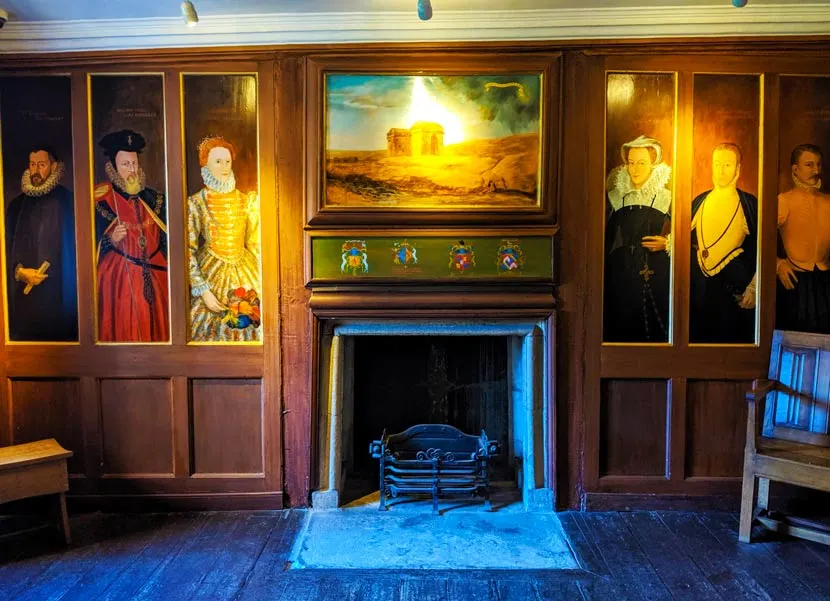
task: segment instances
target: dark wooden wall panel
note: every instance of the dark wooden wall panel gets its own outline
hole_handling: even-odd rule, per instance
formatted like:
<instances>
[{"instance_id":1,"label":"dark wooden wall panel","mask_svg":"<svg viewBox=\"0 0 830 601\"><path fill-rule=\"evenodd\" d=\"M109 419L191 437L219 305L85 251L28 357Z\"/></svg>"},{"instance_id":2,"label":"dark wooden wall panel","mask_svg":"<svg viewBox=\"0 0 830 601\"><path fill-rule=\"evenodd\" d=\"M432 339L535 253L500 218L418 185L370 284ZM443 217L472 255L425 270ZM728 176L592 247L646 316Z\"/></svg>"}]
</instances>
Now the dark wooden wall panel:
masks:
<instances>
[{"instance_id":1,"label":"dark wooden wall panel","mask_svg":"<svg viewBox=\"0 0 830 601\"><path fill-rule=\"evenodd\" d=\"M600 475L629 476L663 476L666 472L666 462L668 382L660 380L604 380L602 384L601 406Z\"/></svg>"},{"instance_id":2,"label":"dark wooden wall panel","mask_svg":"<svg viewBox=\"0 0 830 601\"><path fill-rule=\"evenodd\" d=\"M165 72L166 88L167 157L171 282L171 345L95 345L93 311L81 310L79 345L1 345L0 378L9 384L0 388L0 445L53 435L76 454L69 466L77 476L70 494L97 502L108 495L166 502L188 498L201 507L278 507L285 497L292 506L307 504L315 473L317 321L310 312L303 257L307 201L305 161L316 109L307 96L305 71L309 55L348 54L371 69L378 51L402 57L414 51L434 54L435 64L457 65L497 57L507 48L529 54L564 51L563 121L560 177L551 169L544 175L551 189L561 186L557 224L557 375L555 383L557 423L556 476L560 506L587 507L590 494L658 496L728 493L739 467L742 408L738 387L766 372L774 313L775 205L778 192L780 73L827 74L830 55L825 40L786 38L758 40L631 41L487 43L448 45L312 46L169 50L9 57L2 73L72 73L79 306L91 307L95 291L91 193L89 158L96 151L88 135L87 79L88 72ZM264 346L200 346L186 343L188 288L184 236L186 191L182 179L180 72L259 72L260 193L262 201ZM601 345L601 307L605 184L604 83L606 69L678 73L677 152L672 162L675 191L675 283L673 343L665 346ZM759 194L762 216L758 346L719 348L688 345L689 209L692 187L693 77L695 73L764 73L763 158ZM440 211L433 223L448 230L469 225L458 211ZM351 216L351 223L367 228L389 225L368 212ZM521 223L505 215L491 231L515 233ZM672 450L670 480L666 480L667 447ZM332 228L353 231L345 220ZM245 441L238 450L226 441Z\"/></svg>"},{"instance_id":3,"label":"dark wooden wall panel","mask_svg":"<svg viewBox=\"0 0 830 601\"><path fill-rule=\"evenodd\" d=\"M686 477L741 477L742 471L747 409L744 399L745 394L752 386L752 381L710 381L689 380L687 392L686 448Z\"/></svg>"},{"instance_id":4,"label":"dark wooden wall panel","mask_svg":"<svg viewBox=\"0 0 830 601\"><path fill-rule=\"evenodd\" d=\"M84 472L84 438L83 434L80 389L80 382L76 379L11 379L9 383L10 395L12 444L20 444L46 438L54 438L66 449L74 452L74 456L68 462L69 473L79 474Z\"/></svg>"},{"instance_id":5,"label":"dark wooden wall panel","mask_svg":"<svg viewBox=\"0 0 830 601\"><path fill-rule=\"evenodd\" d=\"M314 439L316 434L312 417L316 410L313 368L315 355L314 322L308 308L310 292L305 286L303 253L305 213L304 199L305 185L303 169L306 109L305 104L305 57L291 57L277 62L276 87L280 92L276 98L276 153L278 165L279 232L281 301L280 308L280 340L282 351L281 367L283 430L283 462L286 467L284 489L290 505L307 505L310 499Z\"/></svg>"},{"instance_id":6,"label":"dark wooden wall panel","mask_svg":"<svg viewBox=\"0 0 830 601\"><path fill-rule=\"evenodd\" d=\"M100 381L101 393L101 413L104 475L148 475L173 474L173 418L171 381L167 379L104 379Z\"/></svg>"},{"instance_id":7,"label":"dark wooden wall panel","mask_svg":"<svg viewBox=\"0 0 830 601\"><path fill-rule=\"evenodd\" d=\"M263 457L262 382L258 380L238 380L199 379L191 381L193 474L261 474L263 470Z\"/></svg>"}]
</instances>

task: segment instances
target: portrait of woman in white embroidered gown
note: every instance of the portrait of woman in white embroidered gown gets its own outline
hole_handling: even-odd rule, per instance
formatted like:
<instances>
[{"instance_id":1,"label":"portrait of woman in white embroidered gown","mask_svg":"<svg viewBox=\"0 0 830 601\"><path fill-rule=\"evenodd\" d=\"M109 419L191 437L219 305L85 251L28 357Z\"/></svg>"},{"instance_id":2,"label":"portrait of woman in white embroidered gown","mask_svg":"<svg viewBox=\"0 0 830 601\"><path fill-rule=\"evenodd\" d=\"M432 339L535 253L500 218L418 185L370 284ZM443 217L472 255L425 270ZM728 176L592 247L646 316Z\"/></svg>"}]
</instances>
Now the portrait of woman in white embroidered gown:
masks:
<instances>
[{"instance_id":1,"label":"portrait of woman in white embroidered gown","mask_svg":"<svg viewBox=\"0 0 830 601\"><path fill-rule=\"evenodd\" d=\"M204 187L188 198L188 245L191 298L190 327L190 340L197 342L257 341L261 339L261 320L259 300L260 274L259 202L256 192L243 192L237 189L233 169L235 150L232 144L220 136L209 136L198 144L198 153Z\"/></svg>"}]
</instances>

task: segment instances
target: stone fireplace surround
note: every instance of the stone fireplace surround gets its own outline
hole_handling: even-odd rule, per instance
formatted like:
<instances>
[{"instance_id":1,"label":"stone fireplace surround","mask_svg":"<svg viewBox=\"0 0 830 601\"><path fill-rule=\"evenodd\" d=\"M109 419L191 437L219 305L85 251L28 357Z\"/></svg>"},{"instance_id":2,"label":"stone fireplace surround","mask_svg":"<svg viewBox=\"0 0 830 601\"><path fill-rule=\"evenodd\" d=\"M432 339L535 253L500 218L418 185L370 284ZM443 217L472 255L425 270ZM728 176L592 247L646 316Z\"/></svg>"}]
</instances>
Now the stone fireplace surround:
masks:
<instances>
[{"instance_id":1,"label":"stone fireplace surround","mask_svg":"<svg viewBox=\"0 0 830 601\"><path fill-rule=\"evenodd\" d=\"M316 489L312 493L312 508L316 510L336 509L340 504L345 473L343 469L345 441L344 432L349 431L354 408L352 367L354 363L353 336L503 336L508 338L508 413L509 429L507 451L510 464L515 465L524 511L554 511L555 505L553 482L554 448L551 425L555 423L553 393L552 320L531 318L441 319L429 318L401 319L348 318L325 321L319 349L320 365L318 428L319 433Z\"/></svg>"}]
</instances>

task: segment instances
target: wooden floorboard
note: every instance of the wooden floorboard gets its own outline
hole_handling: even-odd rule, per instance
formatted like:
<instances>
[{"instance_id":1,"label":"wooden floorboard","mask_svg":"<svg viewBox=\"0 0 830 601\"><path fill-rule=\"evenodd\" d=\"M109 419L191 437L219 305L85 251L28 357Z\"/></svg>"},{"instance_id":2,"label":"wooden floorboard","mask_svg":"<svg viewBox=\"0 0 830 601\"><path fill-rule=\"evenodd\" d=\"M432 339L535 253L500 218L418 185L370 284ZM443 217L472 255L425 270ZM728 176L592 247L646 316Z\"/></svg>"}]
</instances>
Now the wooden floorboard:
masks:
<instances>
[{"instance_id":1,"label":"wooden floorboard","mask_svg":"<svg viewBox=\"0 0 830 601\"><path fill-rule=\"evenodd\" d=\"M282 513L281 517L268 536L264 547L257 561L245 579L242 588L233 600L238 601L278 601L290 582L284 575L292 544L301 527L304 516L304 512L288 510Z\"/></svg>"},{"instance_id":2,"label":"wooden floorboard","mask_svg":"<svg viewBox=\"0 0 830 601\"><path fill-rule=\"evenodd\" d=\"M754 543L764 545L774 557L778 558L788 570L816 594L824 598L830 598L830 566L826 563L802 541L790 540L783 541L777 539L769 541Z\"/></svg>"},{"instance_id":3,"label":"wooden floorboard","mask_svg":"<svg viewBox=\"0 0 830 601\"><path fill-rule=\"evenodd\" d=\"M358 583L355 599L354 601L375 601L383 599L393 601L399 601L399 593L401 586L401 582L400 578L390 576L376 579L369 578L363 579ZM460 599L464 597L456 597Z\"/></svg>"},{"instance_id":4,"label":"wooden floorboard","mask_svg":"<svg viewBox=\"0 0 830 601\"><path fill-rule=\"evenodd\" d=\"M464 599L470 601L498 601L495 583L488 576L486 572L482 573L472 573L466 572L447 579L447 599ZM376 597L373 599L382 599L385 597Z\"/></svg>"},{"instance_id":5,"label":"wooden floorboard","mask_svg":"<svg viewBox=\"0 0 830 601\"><path fill-rule=\"evenodd\" d=\"M177 554L182 546L186 545L192 538L197 537L200 531L207 524L207 516L200 514L178 514L170 516L159 536L155 537L129 564L108 587L95 597L93 601L121 601L127 599L134 599L139 593Z\"/></svg>"},{"instance_id":6,"label":"wooden floorboard","mask_svg":"<svg viewBox=\"0 0 830 601\"><path fill-rule=\"evenodd\" d=\"M659 512L661 519L677 538L684 542L683 549L689 558L693 560L724 601L737 601L741 600L754 601L771 599L762 586L734 558L732 554L723 549L719 542L713 535L697 518L695 514L671 512Z\"/></svg>"},{"instance_id":7,"label":"wooden floorboard","mask_svg":"<svg viewBox=\"0 0 830 601\"><path fill-rule=\"evenodd\" d=\"M66 549L53 531L29 530L17 538L4 536L0 542L0 601L455 601L734 601L745 599L768 601L830 601L830 547L761 532L750 545L737 542L737 515L718 513L650 512L560 513L563 528L581 569L556 571L494 570L337 570L287 569L291 550L302 530L306 512L295 510L287 511L125 515L88 514L71 519L75 543Z\"/></svg>"},{"instance_id":8,"label":"wooden floorboard","mask_svg":"<svg viewBox=\"0 0 830 601\"><path fill-rule=\"evenodd\" d=\"M166 515L145 515L119 516L115 518L124 528L111 531L109 538L96 543L93 548L92 563L83 571L78 570L78 579L59 597L60 601L84 601L95 598L108 588L122 572L128 568L135 557L139 556L154 539L163 536Z\"/></svg>"},{"instance_id":9,"label":"wooden floorboard","mask_svg":"<svg viewBox=\"0 0 830 601\"><path fill-rule=\"evenodd\" d=\"M695 563L682 550L684 540L676 538L654 512L633 512L621 515L639 546L675 601L720 601L720 596Z\"/></svg>"},{"instance_id":10,"label":"wooden floorboard","mask_svg":"<svg viewBox=\"0 0 830 601\"><path fill-rule=\"evenodd\" d=\"M408 578L403 581L400 597L401 601L441 601L448 598L448 586L446 578L428 576L417 578Z\"/></svg>"},{"instance_id":11,"label":"wooden floorboard","mask_svg":"<svg viewBox=\"0 0 830 601\"><path fill-rule=\"evenodd\" d=\"M161 569L157 570L135 597L135 601L147 601L157 599L171 599L175 598L190 599L199 586L205 574L213 569L222 548L233 538L236 528L239 524L239 517L235 514L228 515L219 513L211 515L197 536L193 537L180 547L178 551Z\"/></svg>"},{"instance_id":12,"label":"wooden floorboard","mask_svg":"<svg viewBox=\"0 0 830 601\"><path fill-rule=\"evenodd\" d=\"M742 544L737 541L738 524L734 520L734 516L726 514L704 514L698 518L715 536L724 548L734 555L736 559L761 585L767 594L773 597L785 597L790 601L812 601L816 594L811 590L790 570L785 566L762 544Z\"/></svg>"},{"instance_id":13,"label":"wooden floorboard","mask_svg":"<svg viewBox=\"0 0 830 601\"><path fill-rule=\"evenodd\" d=\"M606 576L610 575L610 571L598 548L591 537L582 515L576 512L567 512L560 515L560 520L563 530L568 538L571 548L583 569L595 574Z\"/></svg>"},{"instance_id":14,"label":"wooden floorboard","mask_svg":"<svg viewBox=\"0 0 830 601\"><path fill-rule=\"evenodd\" d=\"M635 537L626 524L620 513L587 513L583 517L591 535L603 558L608 565L615 583L627 599L647 601L672 601L671 594L641 549Z\"/></svg>"},{"instance_id":15,"label":"wooden floorboard","mask_svg":"<svg viewBox=\"0 0 830 601\"><path fill-rule=\"evenodd\" d=\"M65 583L67 578L71 578L76 562L83 561L87 554L89 547L98 540L107 538L107 530L117 521L95 516L76 521L72 527L77 545L67 550L50 532L44 537L41 531L31 545L25 540L6 540L4 544L19 548L14 560L0 567L0 600L18 600L28 589L39 588L45 582L47 587L53 583L57 587Z\"/></svg>"},{"instance_id":16,"label":"wooden floorboard","mask_svg":"<svg viewBox=\"0 0 830 601\"><path fill-rule=\"evenodd\" d=\"M242 517L240 522L232 537L224 542L218 551L217 560L211 570L207 571L199 586L190 597L190 601L225 601L233 599L241 590L247 577L262 554L272 532L280 522L280 515L263 516L251 515Z\"/></svg>"}]
</instances>

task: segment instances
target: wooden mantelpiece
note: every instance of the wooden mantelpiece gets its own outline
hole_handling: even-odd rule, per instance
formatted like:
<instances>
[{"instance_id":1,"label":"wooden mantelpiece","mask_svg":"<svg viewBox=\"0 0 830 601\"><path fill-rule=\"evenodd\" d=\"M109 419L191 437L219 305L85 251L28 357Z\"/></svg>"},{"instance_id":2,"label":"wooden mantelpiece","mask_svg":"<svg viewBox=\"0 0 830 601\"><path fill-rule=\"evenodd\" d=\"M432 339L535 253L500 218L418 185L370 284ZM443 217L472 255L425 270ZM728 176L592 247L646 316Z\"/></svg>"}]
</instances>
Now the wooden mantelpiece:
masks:
<instances>
[{"instance_id":1,"label":"wooden mantelpiece","mask_svg":"<svg viewBox=\"0 0 830 601\"><path fill-rule=\"evenodd\" d=\"M425 286L386 285L326 287L312 289L309 306L313 314L319 318L356 317L411 317L415 318L458 317L544 317L551 314L555 308L554 287L550 284L533 284L520 286Z\"/></svg>"}]
</instances>

